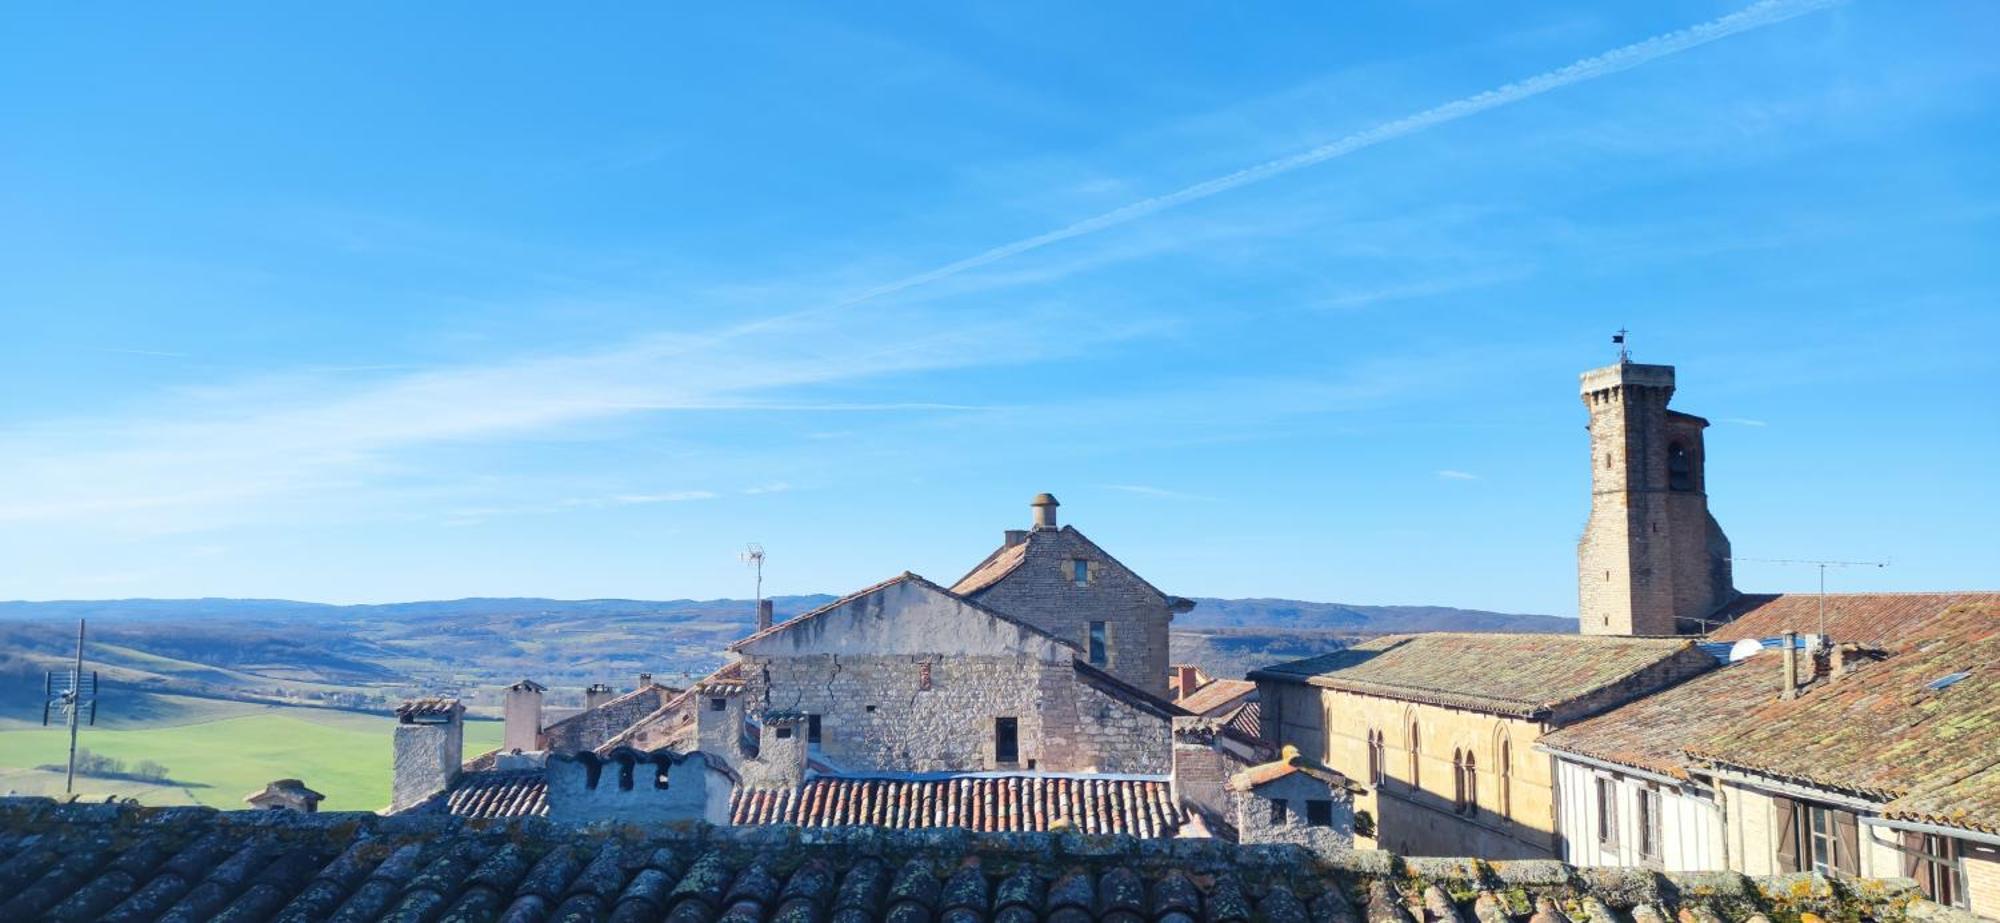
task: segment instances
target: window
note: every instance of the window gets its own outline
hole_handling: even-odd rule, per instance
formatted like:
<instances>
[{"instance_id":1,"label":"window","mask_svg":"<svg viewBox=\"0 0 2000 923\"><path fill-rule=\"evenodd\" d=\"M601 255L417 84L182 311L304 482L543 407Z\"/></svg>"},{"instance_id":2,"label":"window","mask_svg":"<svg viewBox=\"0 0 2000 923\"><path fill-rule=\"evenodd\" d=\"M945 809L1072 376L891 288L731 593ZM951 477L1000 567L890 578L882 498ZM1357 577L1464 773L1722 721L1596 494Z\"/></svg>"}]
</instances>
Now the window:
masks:
<instances>
[{"instance_id":1,"label":"window","mask_svg":"<svg viewBox=\"0 0 2000 923\"><path fill-rule=\"evenodd\" d=\"M1504 820L1512 820L1511 787L1511 740L1503 739L1500 744L1499 753L1499 808Z\"/></svg>"},{"instance_id":2,"label":"window","mask_svg":"<svg viewBox=\"0 0 2000 923\"><path fill-rule=\"evenodd\" d=\"M1082 559L1071 560L1071 571L1074 584L1079 587L1087 586L1089 582L1089 561Z\"/></svg>"},{"instance_id":3,"label":"window","mask_svg":"<svg viewBox=\"0 0 2000 923\"><path fill-rule=\"evenodd\" d=\"M1272 799L1270 805L1270 824L1274 826L1280 826L1288 823L1288 813L1286 800L1281 799Z\"/></svg>"},{"instance_id":4,"label":"window","mask_svg":"<svg viewBox=\"0 0 2000 923\"><path fill-rule=\"evenodd\" d=\"M788 726L779 726L774 729L776 739L788 739L792 737L793 733L793 729Z\"/></svg>"},{"instance_id":5,"label":"window","mask_svg":"<svg viewBox=\"0 0 2000 923\"><path fill-rule=\"evenodd\" d=\"M821 714L807 714L807 743L812 746L818 746L822 741L822 725Z\"/></svg>"},{"instance_id":6,"label":"window","mask_svg":"<svg viewBox=\"0 0 2000 923\"><path fill-rule=\"evenodd\" d=\"M1371 729L1367 736L1368 762L1368 778L1370 783L1379 786L1383 780L1384 775L1385 753L1383 734L1380 730Z\"/></svg>"},{"instance_id":7,"label":"window","mask_svg":"<svg viewBox=\"0 0 2000 923\"><path fill-rule=\"evenodd\" d=\"M1661 853L1661 793L1651 786L1639 789L1636 805L1639 854L1646 859L1659 860Z\"/></svg>"},{"instance_id":8,"label":"window","mask_svg":"<svg viewBox=\"0 0 2000 923\"><path fill-rule=\"evenodd\" d=\"M1410 721L1410 787L1417 790L1424 786L1424 779L1422 779L1422 769L1415 764L1422 759L1422 745L1416 736L1416 721Z\"/></svg>"},{"instance_id":9,"label":"window","mask_svg":"<svg viewBox=\"0 0 2000 923\"><path fill-rule=\"evenodd\" d=\"M1310 826L1321 827L1333 827L1333 803L1329 800L1308 800L1306 804L1307 814L1307 822Z\"/></svg>"},{"instance_id":10,"label":"window","mask_svg":"<svg viewBox=\"0 0 2000 923\"><path fill-rule=\"evenodd\" d=\"M1107 638L1108 634L1107 623L1102 621L1091 621L1088 627L1088 652L1089 662L1094 665L1104 665L1108 662Z\"/></svg>"},{"instance_id":11,"label":"window","mask_svg":"<svg viewBox=\"0 0 2000 923\"><path fill-rule=\"evenodd\" d=\"M726 698L720 697L713 697L709 699L709 709L713 712L722 712L726 710L727 706L727 702Z\"/></svg>"},{"instance_id":12,"label":"window","mask_svg":"<svg viewBox=\"0 0 2000 923\"><path fill-rule=\"evenodd\" d=\"M995 721L994 739L995 745L995 759L996 763L1011 764L1019 761L1018 730L1018 719L1014 717L997 717Z\"/></svg>"},{"instance_id":13,"label":"window","mask_svg":"<svg viewBox=\"0 0 2000 923\"><path fill-rule=\"evenodd\" d=\"M1463 751L1455 748L1453 758L1453 804L1455 813L1462 813L1466 811L1467 801L1465 781L1465 761Z\"/></svg>"},{"instance_id":14,"label":"window","mask_svg":"<svg viewBox=\"0 0 2000 923\"><path fill-rule=\"evenodd\" d=\"M865 706L865 712L869 714L874 714L877 710L877 706L872 704Z\"/></svg>"},{"instance_id":15,"label":"window","mask_svg":"<svg viewBox=\"0 0 2000 923\"><path fill-rule=\"evenodd\" d=\"M1597 834L1599 843L1605 847L1614 848L1618 845L1617 802L1617 784L1615 780L1607 777L1600 777L1595 780L1597 820Z\"/></svg>"},{"instance_id":16,"label":"window","mask_svg":"<svg viewBox=\"0 0 2000 923\"><path fill-rule=\"evenodd\" d=\"M1668 471L1669 489L1676 491L1690 491L1694 489L1693 463L1691 455L1683 443L1675 442L1668 447Z\"/></svg>"},{"instance_id":17,"label":"window","mask_svg":"<svg viewBox=\"0 0 2000 923\"><path fill-rule=\"evenodd\" d=\"M1465 753L1462 771L1462 786L1464 793L1464 812L1468 815L1476 815L1478 808L1478 787L1475 755L1469 748Z\"/></svg>"},{"instance_id":18,"label":"window","mask_svg":"<svg viewBox=\"0 0 2000 923\"><path fill-rule=\"evenodd\" d=\"M1777 850L1779 869L1789 872L1817 871L1823 873L1836 872L1852 875L1858 874L1858 821L1853 813L1818 804L1773 797L1780 836Z\"/></svg>"},{"instance_id":19,"label":"window","mask_svg":"<svg viewBox=\"0 0 2000 923\"><path fill-rule=\"evenodd\" d=\"M1944 906L1967 907L1967 899L1962 883L1962 868L1957 839L1907 831L1903 836L1903 851L1905 855L1905 876L1917 881L1922 892L1928 898Z\"/></svg>"}]
</instances>

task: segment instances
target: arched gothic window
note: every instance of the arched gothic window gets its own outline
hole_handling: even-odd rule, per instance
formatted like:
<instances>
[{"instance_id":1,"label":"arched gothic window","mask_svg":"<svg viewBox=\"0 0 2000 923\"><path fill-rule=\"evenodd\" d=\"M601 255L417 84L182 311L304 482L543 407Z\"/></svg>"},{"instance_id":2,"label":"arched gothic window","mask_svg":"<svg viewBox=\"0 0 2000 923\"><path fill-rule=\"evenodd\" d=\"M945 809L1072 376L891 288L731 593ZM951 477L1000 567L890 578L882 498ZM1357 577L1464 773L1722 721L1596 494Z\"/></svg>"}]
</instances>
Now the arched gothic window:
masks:
<instances>
[{"instance_id":1,"label":"arched gothic window","mask_svg":"<svg viewBox=\"0 0 2000 923\"><path fill-rule=\"evenodd\" d=\"M1499 747L1499 810L1504 819L1512 820L1511 784L1512 780L1511 747L1511 739L1502 738Z\"/></svg>"},{"instance_id":2,"label":"arched gothic window","mask_svg":"<svg viewBox=\"0 0 2000 923\"><path fill-rule=\"evenodd\" d=\"M1462 750L1455 749L1453 757L1453 796L1454 810L1459 813L1464 813L1467 802L1465 783L1465 758Z\"/></svg>"},{"instance_id":3,"label":"arched gothic window","mask_svg":"<svg viewBox=\"0 0 2000 923\"><path fill-rule=\"evenodd\" d=\"M1409 725L1408 744L1408 783L1413 790L1421 788L1420 773L1420 736L1418 724L1413 719Z\"/></svg>"},{"instance_id":4,"label":"arched gothic window","mask_svg":"<svg viewBox=\"0 0 2000 923\"><path fill-rule=\"evenodd\" d=\"M1469 815L1476 815L1479 801L1476 762L1476 755L1469 748L1465 754L1461 773L1462 781L1461 786L1464 792L1463 801L1463 811Z\"/></svg>"},{"instance_id":5,"label":"arched gothic window","mask_svg":"<svg viewBox=\"0 0 2000 923\"><path fill-rule=\"evenodd\" d=\"M1385 769L1385 751L1383 733L1377 729L1369 729L1367 736L1367 754L1368 776L1370 784L1379 786L1383 780Z\"/></svg>"}]
</instances>

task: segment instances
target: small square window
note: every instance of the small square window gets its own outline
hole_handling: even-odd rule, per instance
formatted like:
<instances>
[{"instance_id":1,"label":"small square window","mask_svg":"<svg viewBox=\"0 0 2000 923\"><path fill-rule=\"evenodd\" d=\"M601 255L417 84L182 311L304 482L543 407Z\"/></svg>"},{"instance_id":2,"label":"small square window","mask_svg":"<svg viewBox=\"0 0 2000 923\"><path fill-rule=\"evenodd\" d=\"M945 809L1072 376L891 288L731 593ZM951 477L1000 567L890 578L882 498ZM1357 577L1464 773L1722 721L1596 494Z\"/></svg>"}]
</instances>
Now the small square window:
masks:
<instances>
[{"instance_id":1,"label":"small square window","mask_svg":"<svg viewBox=\"0 0 2000 923\"><path fill-rule=\"evenodd\" d=\"M709 707L712 712L722 712L726 710L727 702L725 698L721 697L714 697L709 700Z\"/></svg>"},{"instance_id":2,"label":"small square window","mask_svg":"<svg viewBox=\"0 0 2000 923\"><path fill-rule=\"evenodd\" d=\"M874 705L866 705L865 708L866 713L872 714L876 712L878 706Z\"/></svg>"},{"instance_id":3,"label":"small square window","mask_svg":"<svg viewBox=\"0 0 2000 923\"><path fill-rule=\"evenodd\" d=\"M779 739L788 739L792 737L792 728L788 726L781 726L774 729L776 738Z\"/></svg>"},{"instance_id":4,"label":"small square window","mask_svg":"<svg viewBox=\"0 0 2000 923\"><path fill-rule=\"evenodd\" d=\"M1317 827L1331 827L1333 823L1333 817L1332 802L1328 800L1307 800L1307 821L1309 825Z\"/></svg>"},{"instance_id":5,"label":"small square window","mask_svg":"<svg viewBox=\"0 0 2000 923\"><path fill-rule=\"evenodd\" d=\"M1288 822L1288 812L1286 800L1278 799L1272 799L1270 803L1270 824L1275 825L1282 825Z\"/></svg>"}]
</instances>

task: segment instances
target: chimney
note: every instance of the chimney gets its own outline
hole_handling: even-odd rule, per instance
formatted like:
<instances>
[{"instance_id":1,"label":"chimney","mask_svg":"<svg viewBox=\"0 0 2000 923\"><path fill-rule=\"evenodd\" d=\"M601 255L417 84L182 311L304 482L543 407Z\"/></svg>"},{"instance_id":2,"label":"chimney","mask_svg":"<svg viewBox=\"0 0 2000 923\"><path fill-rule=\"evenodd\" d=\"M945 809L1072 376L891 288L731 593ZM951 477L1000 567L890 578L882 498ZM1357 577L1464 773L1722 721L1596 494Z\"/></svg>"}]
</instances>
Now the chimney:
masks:
<instances>
[{"instance_id":1,"label":"chimney","mask_svg":"<svg viewBox=\"0 0 2000 923\"><path fill-rule=\"evenodd\" d=\"M1176 666L1177 676L1177 682L1176 701L1183 699L1195 692L1200 687L1198 667L1190 665Z\"/></svg>"},{"instance_id":2,"label":"chimney","mask_svg":"<svg viewBox=\"0 0 2000 923\"><path fill-rule=\"evenodd\" d=\"M597 708L616 697L615 689L604 683L594 683L586 689L585 708L588 710Z\"/></svg>"},{"instance_id":3,"label":"chimney","mask_svg":"<svg viewBox=\"0 0 2000 923\"><path fill-rule=\"evenodd\" d=\"M1781 699L1792 699L1796 697L1798 685L1798 656L1797 647L1798 635L1796 631L1786 631L1782 636L1783 650L1782 655Z\"/></svg>"},{"instance_id":4,"label":"chimney","mask_svg":"<svg viewBox=\"0 0 2000 923\"><path fill-rule=\"evenodd\" d=\"M696 730L696 747L699 751L710 754L733 766L739 765L743 758L744 702L741 687L727 684L696 684L692 691Z\"/></svg>"},{"instance_id":5,"label":"chimney","mask_svg":"<svg viewBox=\"0 0 2000 923\"><path fill-rule=\"evenodd\" d=\"M1232 760L1216 742L1218 728L1214 720L1195 717L1174 717L1172 721L1172 788L1180 801L1196 804L1219 817L1230 817L1232 806L1225 788L1232 771Z\"/></svg>"},{"instance_id":6,"label":"chimney","mask_svg":"<svg viewBox=\"0 0 2000 923\"><path fill-rule=\"evenodd\" d=\"M808 759L807 716L797 711L774 711L765 712L759 740L759 751L756 759L745 763L741 768L747 785L758 788L793 789L804 780Z\"/></svg>"},{"instance_id":7,"label":"chimney","mask_svg":"<svg viewBox=\"0 0 2000 923\"><path fill-rule=\"evenodd\" d=\"M449 788L461 772L463 744L463 706L456 698L427 698L407 701L398 707L393 742L393 767L391 812L406 810Z\"/></svg>"},{"instance_id":8,"label":"chimney","mask_svg":"<svg viewBox=\"0 0 2000 923\"><path fill-rule=\"evenodd\" d=\"M1053 530L1058 528L1056 509L1060 504L1050 493L1041 493L1036 496L1031 503L1034 513L1034 529L1038 531L1043 530Z\"/></svg>"},{"instance_id":9,"label":"chimney","mask_svg":"<svg viewBox=\"0 0 2000 923\"><path fill-rule=\"evenodd\" d=\"M774 621L773 615L774 609L772 600L761 599L758 601L757 630L761 632L771 628Z\"/></svg>"},{"instance_id":10,"label":"chimney","mask_svg":"<svg viewBox=\"0 0 2000 923\"><path fill-rule=\"evenodd\" d=\"M1022 544L1027 540L1028 530L1022 530L1010 529L1003 532L1003 547L1011 547Z\"/></svg>"},{"instance_id":11,"label":"chimney","mask_svg":"<svg viewBox=\"0 0 2000 923\"><path fill-rule=\"evenodd\" d=\"M542 749L541 739L543 699L546 688L530 679L525 678L507 689L504 697L503 714L504 718L502 751L534 751Z\"/></svg>"},{"instance_id":12,"label":"chimney","mask_svg":"<svg viewBox=\"0 0 2000 923\"><path fill-rule=\"evenodd\" d=\"M644 689L650 687L653 683L653 675L649 672L642 672L638 674L637 689Z\"/></svg>"}]
</instances>

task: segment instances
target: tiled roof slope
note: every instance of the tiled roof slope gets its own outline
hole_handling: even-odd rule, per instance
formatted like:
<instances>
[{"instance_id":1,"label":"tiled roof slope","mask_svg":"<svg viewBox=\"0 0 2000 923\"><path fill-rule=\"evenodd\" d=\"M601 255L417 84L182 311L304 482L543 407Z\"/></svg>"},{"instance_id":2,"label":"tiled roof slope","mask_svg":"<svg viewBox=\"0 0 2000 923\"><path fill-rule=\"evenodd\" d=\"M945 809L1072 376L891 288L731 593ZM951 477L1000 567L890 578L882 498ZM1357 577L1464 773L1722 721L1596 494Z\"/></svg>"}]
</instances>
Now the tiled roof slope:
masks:
<instances>
[{"instance_id":1,"label":"tiled roof slope","mask_svg":"<svg viewBox=\"0 0 2000 923\"><path fill-rule=\"evenodd\" d=\"M1853 667L1849 675L1820 683L1791 701L1772 697L1724 730L1688 741L1689 754L1722 765L1888 801L1890 810L1915 810L1948 824L2000 831L2000 784L1976 779L2000 769L2000 604L1977 603L1953 607L1924 622L1923 630L1888 648L1886 659ZM1963 670L1970 674L1943 688L1931 688L1933 682Z\"/></svg>"},{"instance_id":2,"label":"tiled roof slope","mask_svg":"<svg viewBox=\"0 0 2000 923\"><path fill-rule=\"evenodd\" d=\"M781 823L812 827L867 825L906 829L953 827L985 832L1041 832L1063 827L1090 834L1126 834L1144 837L1172 836L1184 819L1167 778L1021 774L908 778L828 777L810 779L797 789L737 789L732 798L732 823L740 825Z\"/></svg>"},{"instance_id":3,"label":"tiled roof slope","mask_svg":"<svg viewBox=\"0 0 2000 923\"><path fill-rule=\"evenodd\" d=\"M1358 693L1520 717L1543 717L1570 703L1642 676L1653 668L1668 667L1653 685L1657 687L1716 664L1686 639L1539 634L1429 633L1375 638L1338 651L1254 671L1249 678L1297 682ZM1633 694L1649 691L1642 682Z\"/></svg>"},{"instance_id":4,"label":"tiled roof slope","mask_svg":"<svg viewBox=\"0 0 2000 923\"><path fill-rule=\"evenodd\" d=\"M1276 760L1247 768L1231 776L1228 782L1229 788L1240 791L1247 791L1297 773L1302 773L1320 781L1360 794L1366 791L1334 769L1300 754L1296 746L1286 745Z\"/></svg>"},{"instance_id":5,"label":"tiled roof slope","mask_svg":"<svg viewBox=\"0 0 2000 923\"><path fill-rule=\"evenodd\" d=\"M490 770L466 772L447 790L408 810L414 813L443 813L466 818L487 819L547 815L546 774L542 769L529 770Z\"/></svg>"},{"instance_id":6,"label":"tiled roof slope","mask_svg":"<svg viewBox=\"0 0 2000 923\"><path fill-rule=\"evenodd\" d=\"M1711 671L1686 682L1544 735L1537 742L1537 748L1565 751L1686 780L1689 767L1695 764L1683 750L1689 740L1725 729L1777 698L1780 686L1779 655L1773 652Z\"/></svg>"},{"instance_id":7,"label":"tiled roof slope","mask_svg":"<svg viewBox=\"0 0 2000 923\"><path fill-rule=\"evenodd\" d=\"M299 923L306 921L668 921L678 923L1339 923L1449 918L1490 922L1561 919L1557 906L1597 920L1644 905L1648 919L1746 920L1754 914L1787 921L1809 911L1827 919L1904 921L1919 906L1932 921L1943 911L1918 899L1905 882L1854 887L1805 877L1753 880L1729 873L1666 877L1640 870L1578 871L1550 861L1478 864L1465 860L1397 860L1373 851L1316 854L1295 846L1239 846L1212 840L1143 841L1125 837L766 828L577 831L536 819L481 822L453 818L142 808L106 805L58 807L43 799L0 799L0 915L9 920L193 921Z\"/></svg>"},{"instance_id":8,"label":"tiled roof slope","mask_svg":"<svg viewBox=\"0 0 2000 923\"><path fill-rule=\"evenodd\" d=\"M1225 728L1248 740L1261 740L1261 706L1259 702L1249 702L1230 714L1223 724Z\"/></svg>"},{"instance_id":9,"label":"tiled roof slope","mask_svg":"<svg viewBox=\"0 0 2000 923\"><path fill-rule=\"evenodd\" d=\"M1952 606L1976 604L2000 605L2000 592L1957 592L1949 593L1838 593L1825 595L1825 631L1837 642L1856 642L1873 646L1886 646L1914 633L1926 622ZM1776 637L1789 630L1809 635L1821 632L1821 599L1816 593L1787 594L1744 594L1712 616L1708 623L1727 622L1715 627L1709 637L1718 641Z\"/></svg>"},{"instance_id":10,"label":"tiled roof slope","mask_svg":"<svg viewBox=\"0 0 2000 923\"><path fill-rule=\"evenodd\" d=\"M1174 703L1131 685L1105 671L1077 659L1072 665L1078 679L1087 686L1124 703L1149 712L1160 718L1188 717L1192 714Z\"/></svg>"},{"instance_id":11,"label":"tiled roof slope","mask_svg":"<svg viewBox=\"0 0 2000 923\"><path fill-rule=\"evenodd\" d=\"M1020 566L1026 558L1027 546L1025 542L1003 546L992 553L971 571L950 587L951 591L961 595L973 595L991 586Z\"/></svg>"},{"instance_id":12,"label":"tiled roof slope","mask_svg":"<svg viewBox=\"0 0 2000 923\"><path fill-rule=\"evenodd\" d=\"M1236 703L1244 697L1254 694L1256 690L1255 684L1246 680L1216 679L1202 686L1176 703L1191 713L1205 716L1219 709Z\"/></svg>"},{"instance_id":13,"label":"tiled roof slope","mask_svg":"<svg viewBox=\"0 0 2000 923\"><path fill-rule=\"evenodd\" d=\"M902 583L911 583L956 599L974 610L1070 648L1076 648L1076 643L1056 636L1044 629L980 603L964 594L958 594L915 573L907 572L862 589L812 610L753 634L731 644L728 649L735 651L764 638L798 628L805 623L842 608L863 598Z\"/></svg>"}]
</instances>

